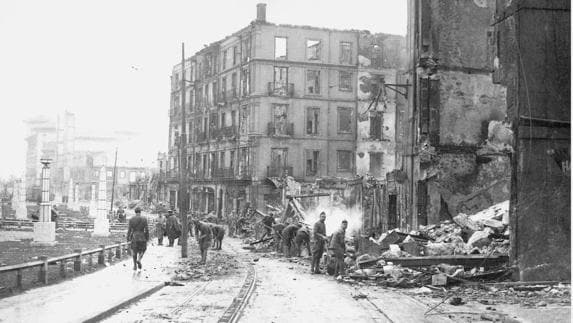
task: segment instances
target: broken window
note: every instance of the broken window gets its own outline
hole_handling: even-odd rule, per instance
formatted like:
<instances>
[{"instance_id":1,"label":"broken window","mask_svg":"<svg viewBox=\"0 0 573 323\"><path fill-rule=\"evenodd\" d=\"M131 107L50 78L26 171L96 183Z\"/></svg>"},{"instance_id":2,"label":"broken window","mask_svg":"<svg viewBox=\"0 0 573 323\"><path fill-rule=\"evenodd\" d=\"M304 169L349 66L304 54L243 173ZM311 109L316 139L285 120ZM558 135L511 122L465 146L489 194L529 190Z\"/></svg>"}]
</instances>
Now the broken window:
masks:
<instances>
[{"instance_id":1,"label":"broken window","mask_svg":"<svg viewBox=\"0 0 573 323\"><path fill-rule=\"evenodd\" d=\"M288 67L284 67L276 66L274 67L273 82L271 90L273 95L284 95L287 93L288 87Z\"/></svg>"},{"instance_id":2,"label":"broken window","mask_svg":"<svg viewBox=\"0 0 573 323\"><path fill-rule=\"evenodd\" d=\"M211 152L209 158L210 156L210 161L209 159L210 165L210 173L208 173L212 176L214 174L214 170L218 168L218 161L217 157L218 157L216 152Z\"/></svg>"},{"instance_id":3,"label":"broken window","mask_svg":"<svg viewBox=\"0 0 573 323\"><path fill-rule=\"evenodd\" d=\"M236 151L232 150L230 152L230 160L229 165L230 169L234 169L235 161L235 152Z\"/></svg>"},{"instance_id":4,"label":"broken window","mask_svg":"<svg viewBox=\"0 0 573 323\"><path fill-rule=\"evenodd\" d=\"M250 92L250 72L248 67L241 69L241 82L242 96L245 96L249 94Z\"/></svg>"},{"instance_id":5,"label":"broken window","mask_svg":"<svg viewBox=\"0 0 573 323\"><path fill-rule=\"evenodd\" d=\"M287 110L288 104L273 104L273 117L274 135L287 135Z\"/></svg>"},{"instance_id":6,"label":"broken window","mask_svg":"<svg viewBox=\"0 0 573 323\"><path fill-rule=\"evenodd\" d=\"M348 133L352 132L352 127L351 108L343 107L339 107L338 110L338 133Z\"/></svg>"},{"instance_id":7,"label":"broken window","mask_svg":"<svg viewBox=\"0 0 573 323\"><path fill-rule=\"evenodd\" d=\"M275 59L287 59L287 38L285 37L275 37Z\"/></svg>"},{"instance_id":8,"label":"broken window","mask_svg":"<svg viewBox=\"0 0 573 323\"><path fill-rule=\"evenodd\" d=\"M287 161L288 149L284 148L271 148L271 163L269 171L269 176L273 176L278 177L283 176L284 171L287 167Z\"/></svg>"},{"instance_id":9,"label":"broken window","mask_svg":"<svg viewBox=\"0 0 573 323\"><path fill-rule=\"evenodd\" d=\"M352 74L351 72L343 71L339 71L339 89L345 91L351 91L352 89Z\"/></svg>"},{"instance_id":10,"label":"broken window","mask_svg":"<svg viewBox=\"0 0 573 323\"><path fill-rule=\"evenodd\" d=\"M224 168L225 164L225 151L220 151L219 156L219 168Z\"/></svg>"},{"instance_id":11,"label":"broken window","mask_svg":"<svg viewBox=\"0 0 573 323\"><path fill-rule=\"evenodd\" d=\"M193 125L191 121L190 120L188 127L189 131L188 129L188 142L190 143L192 142L192 138L191 133L193 129Z\"/></svg>"},{"instance_id":12,"label":"broken window","mask_svg":"<svg viewBox=\"0 0 573 323\"><path fill-rule=\"evenodd\" d=\"M234 127L236 126L236 111L234 110L232 111L231 112L231 126Z\"/></svg>"},{"instance_id":13,"label":"broken window","mask_svg":"<svg viewBox=\"0 0 573 323\"><path fill-rule=\"evenodd\" d=\"M320 71L318 70L307 70L306 85L307 90L307 94L320 94Z\"/></svg>"},{"instance_id":14,"label":"broken window","mask_svg":"<svg viewBox=\"0 0 573 323\"><path fill-rule=\"evenodd\" d=\"M305 150L306 170L306 176L316 176L318 173L319 151L317 150Z\"/></svg>"},{"instance_id":15,"label":"broken window","mask_svg":"<svg viewBox=\"0 0 573 323\"><path fill-rule=\"evenodd\" d=\"M222 69L223 71L226 70L227 57L228 49L226 49L223 51L222 62Z\"/></svg>"},{"instance_id":16,"label":"broken window","mask_svg":"<svg viewBox=\"0 0 573 323\"><path fill-rule=\"evenodd\" d=\"M207 76L212 75L213 64L212 59L212 55L210 54L206 56L205 64L205 68L206 74Z\"/></svg>"},{"instance_id":17,"label":"broken window","mask_svg":"<svg viewBox=\"0 0 573 323\"><path fill-rule=\"evenodd\" d=\"M209 83L205 84L205 102L208 107L211 104L210 89Z\"/></svg>"},{"instance_id":18,"label":"broken window","mask_svg":"<svg viewBox=\"0 0 573 323\"><path fill-rule=\"evenodd\" d=\"M223 112L222 111L220 120L221 122L220 127L222 128L226 127L226 114L227 113Z\"/></svg>"},{"instance_id":19,"label":"broken window","mask_svg":"<svg viewBox=\"0 0 573 323\"><path fill-rule=\"evenodd\" d=\"M370 114L370 139L377 140L381 140L382 138L383 116L382 112L374 112Z\"/></svg>"},{"instance_id":20,"label":"broken window","mask_svg":"<svg viewBox=\"0 0 573 323\"><path fill-rule=\"evenodd\" d=\"M306 113L306 133L310 135L317 135L318 133L319 126L320 108L316 107L308 107Z\"/></svg>"},{"instance_id":21,"label":"broken window","mask_svg":"<svg viewBox=\"0 0 573 323\"><path fill-rule=\"evenodd\" d=\"M242 45L242 60L243 62L247 62L250 60L251 54L251 38L250 34L248 34L243 38Z\"/></svg>"},{"instance_id":22,"label":"broken window","mask_svg":"<svg viewBox=\"0 0 573 323\"><path fill-rule=\"evenodd\" d=\"M319 40L308 40L306 41L307 55L307 59L310 60L319 60L321 55L321 41Z\"/></svg>"},{"instance_id":23,"label":"broken window","mask_svg":"<svg viewBox=\"0 0 573 323\"><path fill-rule=\"evenodd\" d=\"M174 78L174 82L173 86L174 88L178 88L179 86L179 74L177 73L175 73Z\"/></svg>"},{"instance_id":24,"label":"broken window","mask_svg":"<svg viewBox=\"0 0 573 323\"><path fill-rule=\"evenodd\" d=\"M207 175L208 165L208 161L207 156L208 155L204 154L202 156L202 170L203 176L205 176Z\"/></svg>"},{"instance_id":25,"label":"broken window","mask_svg":"<svg viewBox=\"0 0 573 323\"><path fill-rule=\"evenodd\" d=\"M217 129L219 124L219 115L216 113L211 113L210 116L210 122L209 127L210 131L213 131Z\"/></svg>"},{"instance_id":26,"label":"broken window","mask_svg":"<svg viewBox=\"0 0 573 323\"><path fill-rule=\"evenodd\" d=\"M233 49L233 66L236 65L238 60L237 61L238 55L238 50L237 46L234 46Z\"/></svg>"},{"instance_id":27,"label":"broken window","mask_svg":"<svg viewBox=\"0 0 573 323\"><path fill-rule=\"evenodd\" d=\"M375 177L380 177L382 176L383 164L383 153L381 152L369 152L369 157L370 161L369 170L370 175L371 175Z\"/></svg>"},{"instance_id":28,"label":"broken window","mask_svg":"<svg viewBox=\"0 0 573 323\"><path fill-rule=\"evenodd\" d=\"M221 83L221 92L222 98L226 98L227 96L227 78L225 77L223 77Z\"/></svg>"},{"instance_id":29,"label":"broken window","mask_svg":"<svg viewBox=\"0 0 573 323\"><path fill-rule=\"evenodd\" d=\"M237 95L237 73L232 73L231 83L231 87L232 97L236 97Z\"/></svg>"},{"instance_id":30,"label":"broken window","mask_svg":"<svg viewBox=\"0 0 573 323\"><path fill-rule=\"evenodd\" d=\"M338 150L337 153L337 167L338 171L351 171L352 169L352 164L353 156L352 151L344 150Z\"/></svg>"},{"instance_id":31,"label":"broken window","mask_svg":"<svg viewBox=\"0 0 573 323\"><path fill-rule=\"evenodd\" d=\"M243 105L241 108L240 113L240 119L239 126L241 134L247 134L248 132L249 112L248 107L247 105Z\"/></svg>"}]
</instances>

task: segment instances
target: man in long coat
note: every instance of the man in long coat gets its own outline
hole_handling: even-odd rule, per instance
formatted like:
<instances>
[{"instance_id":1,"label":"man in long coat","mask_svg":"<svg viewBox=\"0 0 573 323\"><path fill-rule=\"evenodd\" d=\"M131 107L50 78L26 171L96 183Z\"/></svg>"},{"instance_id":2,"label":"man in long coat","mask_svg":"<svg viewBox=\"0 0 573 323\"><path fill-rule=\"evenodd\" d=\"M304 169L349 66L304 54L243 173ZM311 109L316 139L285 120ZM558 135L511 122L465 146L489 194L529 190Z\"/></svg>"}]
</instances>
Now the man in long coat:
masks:
<instances>
[{"instance_id":1,"label":"man in long coat","mask_svg":"<svg viewBox=\"0 0 573 323\"><path fill-rule=\"evenodd\" d=\"M311 273L316 274L320 274L320 260L324 252L324 247L327 240L326 233L325 225L326 213L321 211L320 215L320 219L314 224L313 231L313 245L312 252Z\"/></svg>"},{"instance_id":2,"label":"man in long coat","mask_svg":"<svg viewBox=\"0 0 573 323\"><path fill-rule=\"evenodd\" d=\"M130 219L128 227L127 240L131 242L132 255L133 259L133 270L140 269L141 271L142 267L141 260L146 250L147 242L149 239L149 233L147 219L141 216L141 210L138 206L135 210L135 216Z\"/></svg>"},{"instance_id":3,"label":"man in long coat","mask_svg":"<svg viewBox=\"0 0 573 323\"><path fill-rule=\"evenodd\" d=\"M173 213L173 211L169 210L168 212L168 216L166 220L166 233L169 240L169 247L173 247L173 246L175 239L179 238L179 237L181 233L181 228L179 222L177 218Z\"/></svg>"}]
</instances>

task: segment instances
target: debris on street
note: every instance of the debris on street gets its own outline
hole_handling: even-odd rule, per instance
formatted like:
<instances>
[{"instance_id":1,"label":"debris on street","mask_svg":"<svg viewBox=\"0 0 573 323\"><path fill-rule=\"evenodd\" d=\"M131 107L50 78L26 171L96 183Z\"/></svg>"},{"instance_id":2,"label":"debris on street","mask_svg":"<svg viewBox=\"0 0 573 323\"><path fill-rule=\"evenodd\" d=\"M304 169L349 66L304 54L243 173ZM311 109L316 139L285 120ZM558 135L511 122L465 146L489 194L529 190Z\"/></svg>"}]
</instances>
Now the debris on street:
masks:
<instances>
[{"instance_id":1,"label":"debris on street","mask_svg":"<svg viewBox=\"0 0 573 323\"><path fill-rule=\"evenodd\" d=\"M209 258L206 265L200 264L200 257L193 257L180 261L174 272L174 276L173 280L177 281L200 280L208 280L215 279L218 277L227 275L235 271L239 268L239 264L235 257L227 254L213 253Z\"/></svg>"}]
</instances>

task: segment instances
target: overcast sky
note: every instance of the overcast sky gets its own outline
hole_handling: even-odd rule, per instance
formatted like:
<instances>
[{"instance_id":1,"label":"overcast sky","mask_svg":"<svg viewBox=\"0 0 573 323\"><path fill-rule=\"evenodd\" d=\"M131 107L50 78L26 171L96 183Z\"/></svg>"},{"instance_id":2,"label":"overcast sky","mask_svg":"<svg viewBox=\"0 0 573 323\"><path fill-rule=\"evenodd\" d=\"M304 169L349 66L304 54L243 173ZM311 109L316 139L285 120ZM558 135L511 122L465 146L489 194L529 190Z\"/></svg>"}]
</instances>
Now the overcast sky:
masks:
<instances>
[{"instance_id":1,"label":"overcast sky","mask_svg":"<svg viewBox=\"0 0 573 323\"><path fill-rule=\"evenodd\" d=\"M267 20L271 22L343 29L366 29L370 31L406 35L406 0L342 1L338 0L200 1L148 1L100 0L96 1L62 0L1 0L0 5L0 139L3 151L0 160L0 178L23 174L26 146L23 120L39 114L54 115L66 109L76 114L76 126L80 132L90 131L96 135L121 130L135 131L141 134L129 147L122 147L118 157L122 161L136 161L153 167L157 152L167 150L169 96L170 92L169 78L171 69L181 58L181 42L185 42L186 52L189 56L207 44L220 39L249 24L256 16L256 2L267 2Z\"/></svg>"}]
</instances>

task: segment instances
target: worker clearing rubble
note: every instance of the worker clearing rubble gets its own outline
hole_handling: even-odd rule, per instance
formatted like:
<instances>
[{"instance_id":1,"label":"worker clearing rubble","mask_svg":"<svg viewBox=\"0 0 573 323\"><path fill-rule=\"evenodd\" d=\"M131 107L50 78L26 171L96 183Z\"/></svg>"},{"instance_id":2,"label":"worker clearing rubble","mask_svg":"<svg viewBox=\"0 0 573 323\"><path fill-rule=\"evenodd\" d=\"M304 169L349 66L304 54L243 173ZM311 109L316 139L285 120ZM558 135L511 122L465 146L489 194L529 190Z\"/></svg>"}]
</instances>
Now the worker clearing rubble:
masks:
<instances>
[{"instance_id":1,"label":"worker clearing rubble","mask_svg":"<svg viewBox=\"0 0 573 323\"><path fill-rule=\"evenodd\" d=\"M205 264L207 256L208 249L211 244L212 234L210 226L206 223L196 220L195 219L193 223L195 230L195 234L199 247L201 256L201 260L200 264Z\"/></svg>"},{"instance_id":2,"label":"worker clearing rubble","mask_svg":"<svg viewBox=\"0 0 573 323\"><path fill-rule=\"evenodd\" d=\"M221 250L222 245L222 241L224 237L225 233L225 227L221 225L211 224L212 235L213 241L213 250Z\"/></svg>"},{"instance_id":3,"label":"worker clearing rubble","mask_svg":"<svg viewBox=\"0 0 573 323\"><path fill-rule=\"evenodd\" d=\"M345 240L345 234L348 224L347 220L343 220L339 229L335 232L333 234L330 242L329 249L331 251L335 261L334 275L335 279L338 275L345 275L345 267L344 258L346 249Z\"/></svg>"},{"instance_id":4,"label":"worker clearing rubble","mask_svg":"<svg viewBox=\"0 0 573 323\"><path fill-rule=\"evenodd\" d=\"M272 212L268 214L270 215L266 215L262 218L261 222L263 225L265 229L265 232L261 238L262 241L265 237L270 237L272 234L272 229L275 222L274 214Z\"/></svg>"},{"instance_id":5,"label":"worker clearing rubble","mask_svg":"<svg viewBox=\"0 0 573 323\"><path fill-rule=\"evenodd\" d=\"M282 223L278 223L274 225L273 226L273 241L275 248L276 252L280 252L282 249L282 233L286 226Z\"/></svg>"},{"instance_id":6,"label":"worker clearing rubble","mask_svg":"<svg viewBox=\"0 0 573 323\"><path fill-rule=\"evenodd\" d=\"M328 240L326 233L325 225L326 213L321 211L320 215L320 219L314 224L313 231L313 240L312 255L311 270L311 274L320 274L320 260L324 252L324 247Z\"/></svg>"},{"instance_id":7,"label":"worker clearing rubble","mask_svg":"<svg viewBox=\"0 0 573 323\"><path fill-rule=\"evenodd\" d=\"M289 224L282 232L282 238L285 251L285 256L287 257L291 257L292 255L292 249L294 246L294 240L298 231L302 226L303 225L297 224Z\"/></svg>"},{"instance_id":8,"label":"worker clearing rubble","mask_svg":"<svg viewBox=\"0 0 573 323\"><path fill-rule=\"evenodd\" d=\"M295 242L296 252L297 257L301 257L301 249L303 246L303 244L306 245L307 252L309 256L311 255L310 244L310 235L309 230L310 229L305 226L301 226L297 231L294 242Z\"/></svg>"}]
</instances>

